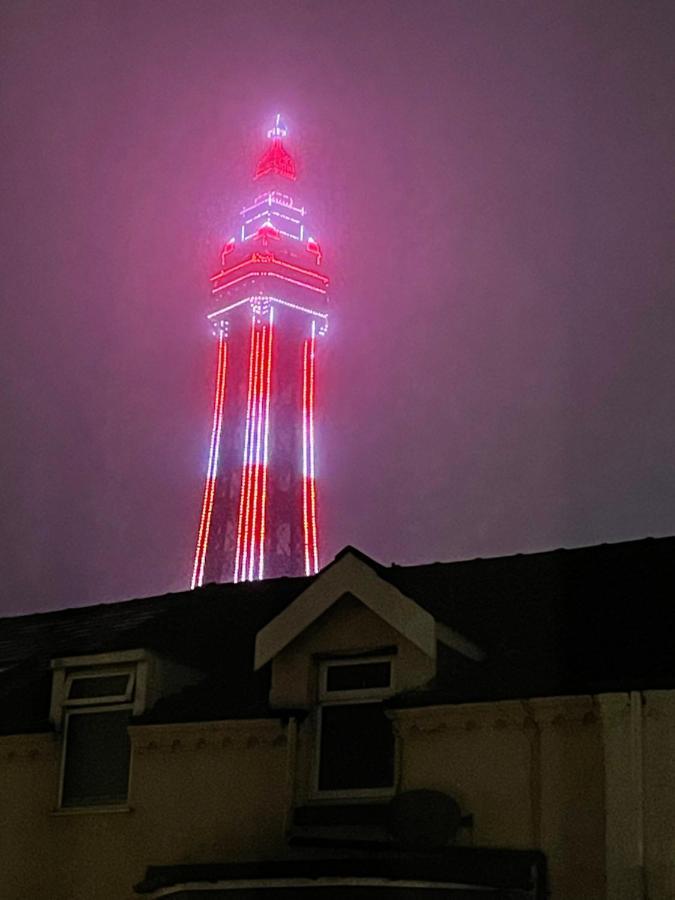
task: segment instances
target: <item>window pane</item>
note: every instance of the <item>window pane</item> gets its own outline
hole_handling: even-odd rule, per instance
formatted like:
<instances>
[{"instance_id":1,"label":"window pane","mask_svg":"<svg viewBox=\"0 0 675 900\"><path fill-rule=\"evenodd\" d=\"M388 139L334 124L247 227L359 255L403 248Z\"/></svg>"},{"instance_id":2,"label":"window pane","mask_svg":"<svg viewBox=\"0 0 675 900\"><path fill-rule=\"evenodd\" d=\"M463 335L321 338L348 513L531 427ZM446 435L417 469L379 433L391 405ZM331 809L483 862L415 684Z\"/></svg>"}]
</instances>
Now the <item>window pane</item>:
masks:
<instances>
[{"instance_id":1,"label":"window pane","mask_svg":"<svg viewBox=\"0 0 675 900\"><path fill-rule=\"evenodd\" d=\"M104 697L122 696L126 694L130 675L126 674L116 675L73 678L69 693L69 699L82 699Z\"/></svg>"},{"instance_id":2,"label":"window pane","mask_svg":"<svg viewBox=\"0 0 675 900\"><path fill-rule=\"evenodd\" d=\"M389 787L393 784L394 768L394 740L391 723L387 718L381 703L349 704L322 707L320 750L319 790L336 790Z\"/></svg>"},{"instance_id":3,"label":"window pane","mask_svg":"<svg viewBox=\"0 0 675 900\"><path fill-rule=\"evenodd\" d=\"M326 673L326 691L340 691L390 687L390 673L391 665L389 661L380 661L378 662L329 666Z\"/></svg>"},{"instance_id":4,"label":"window pane","mask_svg":"<svg viewBox=\"0 0 675 900\"><path fill-rule=\"evenodd\" d=\"M69 714L67 725L62 806L79 806L112 804L125 802L127 798L130 752L130 741L126 730L130 720L130 709L106 712Z\"/></svg>"}]
</instances>

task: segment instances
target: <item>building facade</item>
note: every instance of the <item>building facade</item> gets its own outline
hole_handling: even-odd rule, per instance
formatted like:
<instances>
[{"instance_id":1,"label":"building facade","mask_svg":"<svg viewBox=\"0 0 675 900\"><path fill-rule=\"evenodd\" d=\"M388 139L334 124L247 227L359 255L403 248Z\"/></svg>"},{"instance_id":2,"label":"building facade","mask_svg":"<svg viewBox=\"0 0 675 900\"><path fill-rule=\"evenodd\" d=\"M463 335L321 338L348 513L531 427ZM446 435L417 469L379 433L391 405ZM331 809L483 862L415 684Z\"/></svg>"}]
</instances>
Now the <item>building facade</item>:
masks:
<instances>
[{"instance_id":1,"label":"building facade","mask_svg":"<svg viewBox=\"0 0 675 900\"><path fill-rule=\"evenodd\" d=\"M141 897L181 900L287 900L291 895L317 900L439 900L553 897L557 900L661 900L675 896L675 670L672 599L675 582L675 537L523 556L408 567L384 567L349 547L316 576L208 586L180 594L0 620L0 851L3 900L130 900Z\"/></svg>"},{"instance_id":2,"label":"building facade","mask_svg":"<svg viewBox=\"0 0 675 900\"><path fill-rule=\"evenodd\" d=\"M209 581L242 581L316 573L319 567L319 550L315 461L315 405L317 374L317 342L327 329L328 279L321 269L322 250L307 221L305 208L291 193L296 176L296 164L284 145L287 130L278 114L255 172L257 193L243 210L222 250L220 270L211 278L211 306L207 317L216 340L215 382L210 445L192 574L192 588Z\"/></svg>"}]
</instances>

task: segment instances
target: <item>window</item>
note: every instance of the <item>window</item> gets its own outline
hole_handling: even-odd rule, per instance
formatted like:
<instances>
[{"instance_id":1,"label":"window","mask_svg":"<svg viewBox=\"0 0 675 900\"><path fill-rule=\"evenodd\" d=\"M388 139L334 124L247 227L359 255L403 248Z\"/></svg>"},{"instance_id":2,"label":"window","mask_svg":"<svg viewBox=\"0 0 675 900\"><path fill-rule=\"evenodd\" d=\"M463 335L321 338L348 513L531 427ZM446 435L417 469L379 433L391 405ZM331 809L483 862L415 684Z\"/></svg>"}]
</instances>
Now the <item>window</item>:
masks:
<instances>
[{"instance_id":1,"label":"window","mask_svg":"<svg viewBox=\"0 0 675 900\"><path fill-rule=\"evenodd\" d=\"M117 654L104 654L99 657L78 657L53 661L52 722L63 731L59 808L122 806L127 803L130 765L130 743L127 729L132 715L140 713L144 708L147 668L144 651L130 651Z\"/></svg>"},{"instance_id":2,"label":"window","mask_svg":"<svg viewBox=\"0 0 675 900\"><path fill-rule=\"evenodd\" d=\"M384 711L382 700L392 693L392 660L385 658L328 660L320 665L316 785L317 793L324 796L366 796L390 792L394 782L394 737L391 724Z\"/></svg>"},{"instance_id":3,"label":"window","mask_svg":"<svg viewBox=\"0 0 675 900\"><path fill-rule=\"evenodd\" d=\"M130 745L127 730L131 714L130 707L115 709L98 708L69 711L66 715L61 806L68 807L120 805L126 803L129 777Z\"/></svg>"}]
</instances>

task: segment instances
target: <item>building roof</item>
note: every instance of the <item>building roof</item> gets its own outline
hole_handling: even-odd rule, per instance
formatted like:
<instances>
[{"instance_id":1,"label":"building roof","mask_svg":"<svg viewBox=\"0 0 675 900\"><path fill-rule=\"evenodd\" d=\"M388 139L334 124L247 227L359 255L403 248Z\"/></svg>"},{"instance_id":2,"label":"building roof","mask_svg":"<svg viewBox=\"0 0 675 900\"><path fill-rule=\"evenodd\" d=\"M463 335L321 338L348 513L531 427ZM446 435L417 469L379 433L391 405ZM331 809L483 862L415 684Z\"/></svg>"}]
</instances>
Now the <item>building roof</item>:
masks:
<instances>
[{"instance_id":1,"label":"building roof","mask_svg":"<svg viewBox=\"0 0 675 900\"><path fill-rule=\"evenodd\" d=\"M439 644L438 678L424 689L394 699L393 704L417 705L654 688L675 687L675 654L673 648L675 573L675 536L572 549L496 558L412 566L383 566L352 548L345 548L336 560L351 552L432 616L479 646L486 654L480 662ZM256 673L253 668L255 635L311 585L323 573L307 578L285 578L253 583L209 585L196 590L123 602L0 619L0 732L33 731L47 729L51 658L144 647L204 671L205 681L157 704L147 717L151 721L190 721L280 715L267 707L269 664Z\"/></svg>"}]
</instances>

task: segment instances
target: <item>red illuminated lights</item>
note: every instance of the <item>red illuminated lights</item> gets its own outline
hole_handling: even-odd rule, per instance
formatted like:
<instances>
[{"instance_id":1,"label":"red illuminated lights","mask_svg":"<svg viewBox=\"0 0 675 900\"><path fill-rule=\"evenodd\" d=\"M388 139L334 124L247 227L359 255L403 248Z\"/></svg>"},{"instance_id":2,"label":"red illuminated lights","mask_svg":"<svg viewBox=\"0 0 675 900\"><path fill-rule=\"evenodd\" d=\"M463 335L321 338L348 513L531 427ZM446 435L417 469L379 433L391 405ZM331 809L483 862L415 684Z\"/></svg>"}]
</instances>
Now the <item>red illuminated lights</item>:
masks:
<instances>
[{"instance_id":1,"label":"red illuminated lights","mask_svg":"<svg viewBox=\"0 0 675 900\"><path fill-rule=\"evenodd\" d=\"M279 230L275 228L269 220L263 223L258 229L256 233L256 237L261 239L264 245L266 245L268 239L273 238L271 239L279 240L281 236Z\"/></svg>"},{"instance_id":2,"label":"red illuminated lights","mask_svg":"<svg viewBox=\"0 0 675 900\"><path fill-rule=\"evenodd\" d=\"M223 248L221 256L221 263L224 268L227 256L234 251L236 244L235 238L231 237L226 243Z\"/></svg>"},{"instance_id":3,"label":"red illuminated lights","mask_svg":"<svg viewBox=\"0 0 675 900\"><path fill-rule=\"evenodd\" d=\"M294 181L296 177L296 169L294 161L284 146L282 140L286 135L286 130L278 115L277 122L274 128L268 132L268 137L271 138L271 143L258 163L254 178L256 180L267 175L276 174Z\"/></svg>"},{"instance_id":4,"label":"red illuminated lights","mask_svg":"<svg viewBox=\"0 0 675 900\"><path fill-rule=\"evenodd\" d=\"M262 481L261 517L260 530L260 547L258 576L261 580L264 576L264 566L265 532L267 501L268 458L269 438L270 389L271 385L273 325L274 309L271 307L268 347L268 355L266 367L265 403L264 418Z\"/></svg>"},{"instance_id":5,"label":"red illuminated lights","mask_svg":"<svg viewBox=\"0 0 675 900\"><path fill-rule=\"evenodd\" d=\"M300 286L309 290L325 295L329 279L321 273L311 269L288 262L270 252L254 252L243 260L231 266L224 268L209 279L218 285L212 288L212 293L215 294L232 287L250 278L263 277L267 276ZM284 272L291 272L317 282L318 285L299 280L288 275ZM273 271L278 267L282 272Z\"/></svg>"},{"instance_id":6,"label":"red illuminated lights","mask_svg":"<svg viewBox=\"0 0 675 900\"><path fill-rule=\"evenodd\" d=\"M309 575L318 572L318 549L316 503L314 428L315 377L315 354L316 336L315 323L312 322L311 338L305 340L303 346L303 488L303 529L305 574Z\"/></svg>"},{"instance_id":7,"label":"red illuminated lights","mask_svg":"<svg viewBox=\"0 0 675 900\"><path fill-rule=\"evenodd\" d=\"M241 474L239 512L237 522L237 536L233 577L234 582L264 577L265 536L267 509L267 480L269 437L269 420L271 385L273 327L273 309L269 309L269 322L260 321L254 314L252 321L249 357L248 389L244 449Z\"/></svg>"},{"instance_id":8,"label":"red illuminated lights","mask_svg":"<svg viewBox=\"0 0 675 900\"><path fill-rule=\"evenodd\" d=\"M256 335L255 315L252 318L250 344L248 374L248 389L246 413L244 450L238 519L234 571L234 581L238 582L243 542L243 526L247 479L248 448L250 437L250 430L254 368L254 358Z\"/></svg>"},{"instance_id":9,"label":"red illuminated lights","mask_svg":"<svg viewBox=\"0 0 675 900\"><path fill-rule=\"evenodd\" d=\"M220 329L218 341L216 384L211 439L206 479L191 584L192 589L202 585L210 529L216 482L221 435L223 406L225 391L227 360L227 344L224 337L224 330Z\"/></svg>"},{"instance_id":10,"label":"red illuminated lights","mask_svg":"<svg viewBox=\"0 0 675 900\"><path fill-rule=\"evenodd\" d=\"M317 266L321 264L322 254L320 246L318 242L312 237L308 237L307 242L307 251L315 256Z\"/></svg>"},{"instance_id":11,"label":"red illuminated lights","mask_svg":"<svg viewBox=\"0 0 675 900\"><path fill-rule=\"evenodd\" d=\"M295 163L284 146L287 131L279 115L268 133L269 142L256 168L255 179L270 177L252 202L240 211L240 220L220 249L221 270L211 277L212 306L207 315L219 343L210 448L191 581L192 588L225 576L239 582L279 576L317 573L319 565L315 460L316 338L327 331L329 279L319 270L323 251L306 224L307 211L291 197L277 189L279 176L295 180ZM223 424L227 374L227 420Z\"/></svg>"}]
</instances>

